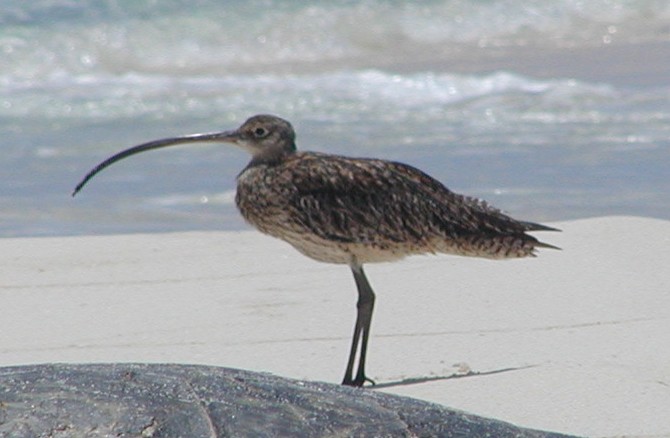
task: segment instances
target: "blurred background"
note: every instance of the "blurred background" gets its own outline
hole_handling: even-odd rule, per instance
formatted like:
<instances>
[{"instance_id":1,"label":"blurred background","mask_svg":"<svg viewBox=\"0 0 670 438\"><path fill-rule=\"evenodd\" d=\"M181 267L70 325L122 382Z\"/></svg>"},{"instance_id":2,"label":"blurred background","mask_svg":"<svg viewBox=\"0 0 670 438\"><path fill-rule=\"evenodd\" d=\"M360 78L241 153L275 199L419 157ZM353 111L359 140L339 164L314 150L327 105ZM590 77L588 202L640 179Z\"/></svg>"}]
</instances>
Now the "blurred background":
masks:
<instances>
[{"instance_id":1,"label":"blurred background","mask_svg":"<svg viewBox=\"0 0 670 438\"><path fill-rule=\"evenodd\" d=\"M455 191L477 196L523 220L548 221L608 215L637 215L670 219L670 3L666 0L558 0L326 1L102 0L82 2L70 0L4 0L0 15L0 236L40 236L246 228L233 203L235 178L249 159L244 152L225 145L192 145L143 154L121 162L102 172L74 199L69 196L77 181L93 166L116 151L156 138L234 128L254 113L273 113L293 122L301 149L402 161L423 169Z\"/></svg>"}]
</instances>

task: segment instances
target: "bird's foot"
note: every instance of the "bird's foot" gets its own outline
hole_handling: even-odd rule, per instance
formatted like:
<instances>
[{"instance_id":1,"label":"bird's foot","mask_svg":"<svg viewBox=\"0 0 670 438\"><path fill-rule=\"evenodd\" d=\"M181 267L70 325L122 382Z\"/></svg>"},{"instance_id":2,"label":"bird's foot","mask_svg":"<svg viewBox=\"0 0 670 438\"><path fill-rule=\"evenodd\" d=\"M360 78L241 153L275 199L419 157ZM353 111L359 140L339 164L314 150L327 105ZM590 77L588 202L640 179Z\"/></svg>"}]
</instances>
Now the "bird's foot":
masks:
<instances>
[{"instance_id":1,"label":"bird's foot","mask_svg":"<svg viewBox=\"0 0 670 438\"><path fill-rule=\"evenodd\" d=\"M342 385L348 386L359 387L363 387L366 383L370 383L370 386L375 386L376 382L373 380L363 375L362 376L358 376L354 379L349 378L347 377L343 380Z\"/></svg>"}]
</instances>

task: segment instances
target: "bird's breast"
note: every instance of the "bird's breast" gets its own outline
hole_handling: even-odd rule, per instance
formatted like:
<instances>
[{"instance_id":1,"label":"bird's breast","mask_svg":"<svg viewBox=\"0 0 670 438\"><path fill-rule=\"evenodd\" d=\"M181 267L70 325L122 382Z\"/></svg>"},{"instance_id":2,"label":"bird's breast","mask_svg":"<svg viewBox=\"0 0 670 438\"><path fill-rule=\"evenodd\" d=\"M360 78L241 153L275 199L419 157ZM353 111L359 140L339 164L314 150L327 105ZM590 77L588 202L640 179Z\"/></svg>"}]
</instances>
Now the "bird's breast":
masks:
<instances>
[{"instance_id":1,"label":"bird's breast","mask_svg":"<svg viewBox=\"0 0 670 438\"><path fill-rule=\"evenodd\" d=\"M289 175L284 175L280 170L262 165L246 168L238 177L237 182L236 205L245 219L252 224L260 228L263 224L281 221L289 200L293 194L294 188Z\"/></svg>"}]
</instances>

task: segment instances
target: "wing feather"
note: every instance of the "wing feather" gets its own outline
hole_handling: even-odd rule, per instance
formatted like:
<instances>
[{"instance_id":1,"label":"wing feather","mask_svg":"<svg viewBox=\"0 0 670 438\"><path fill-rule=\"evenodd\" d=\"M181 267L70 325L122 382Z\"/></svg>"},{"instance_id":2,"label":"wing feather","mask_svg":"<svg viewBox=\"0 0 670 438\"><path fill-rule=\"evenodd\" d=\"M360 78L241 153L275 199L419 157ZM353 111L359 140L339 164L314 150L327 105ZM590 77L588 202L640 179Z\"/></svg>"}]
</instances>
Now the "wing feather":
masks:
<instances>
[{"instance_id":1,"label":"wing feather","mask_svg":"<svg viewBox=\"0 0 670 438\"><path fill-rule=\"evenodd\" d=\"M418 243L436 237L458 238L474 234L482 236L509 235L519 236L529 229L529 223L517 221L477 199L456 194L441 183L418 169L405 164L372 159L357 159L329 156L327 160L319 159L319 154L312 154L311 159L300 158L300 171L294 172L296 190L292 202L301 216L304 224L314 233L324 238L338 241L367 243L383 240L399 243L409 241Z\"/></svg>"}]
</instances>

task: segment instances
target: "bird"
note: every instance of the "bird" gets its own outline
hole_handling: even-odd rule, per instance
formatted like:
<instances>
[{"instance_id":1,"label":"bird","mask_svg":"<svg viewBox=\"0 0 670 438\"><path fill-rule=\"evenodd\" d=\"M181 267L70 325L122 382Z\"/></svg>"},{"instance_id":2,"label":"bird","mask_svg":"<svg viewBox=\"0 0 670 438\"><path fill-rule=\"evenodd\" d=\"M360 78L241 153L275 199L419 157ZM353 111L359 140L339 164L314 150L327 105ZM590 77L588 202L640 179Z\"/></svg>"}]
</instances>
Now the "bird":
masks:
<instances>
[{"instance_id":1,"label":"bird","mask_svg":"<svg viewBox=\"0 0 670 438\"><path fill-rule=\"evenodd\" d=\"M535 256L538 248L561 249L537 239L527 232L560 230L537 223L517 220L477 198L458 194L449 189L439 181L413 166L399 162L372 158L356 158L332 154L296 150L296 133L290 122L274 115L261 114L250 117L238 129L166 138L148 142L123 150L101 162L87 173L72 192L73 197L98 173L115 162L142 152L181 144L211 142L232 144L250 153L251 159L237 177L236 205L246 221L263 233L286 241L304 255L320 262L348 265L353 275L358 294L356 317L350 351L342 384L357 387L376 383L367 376L365 366L373 312L376 296L363 269L364 264L396 261L411 255L440 253L496 259L503 259Z\"/></svg>"}]
</instances>

